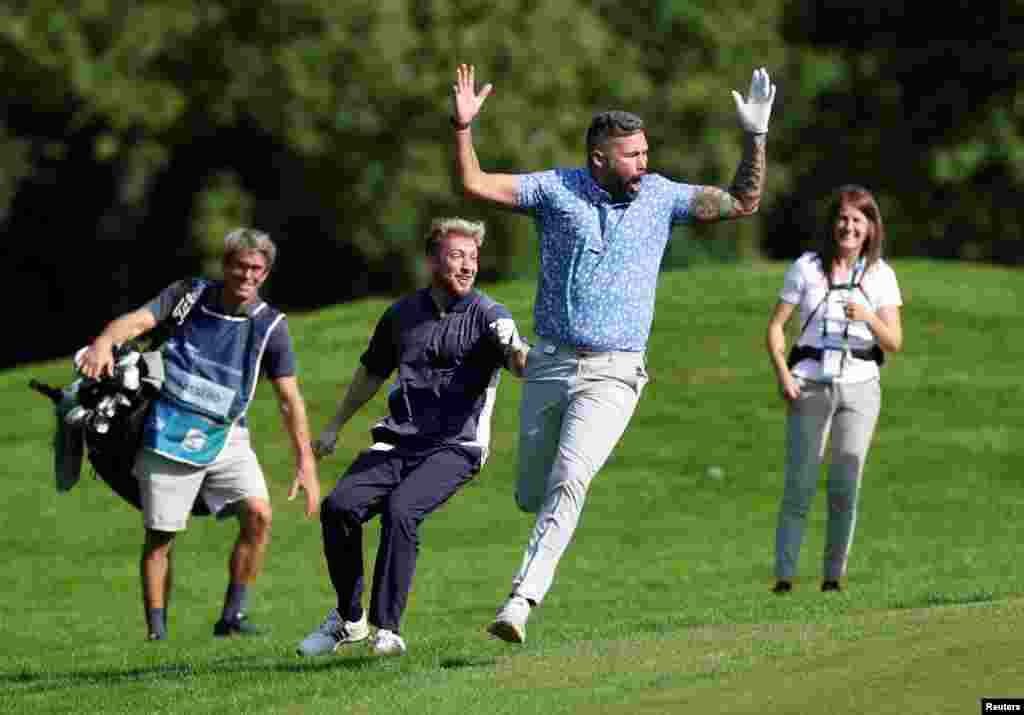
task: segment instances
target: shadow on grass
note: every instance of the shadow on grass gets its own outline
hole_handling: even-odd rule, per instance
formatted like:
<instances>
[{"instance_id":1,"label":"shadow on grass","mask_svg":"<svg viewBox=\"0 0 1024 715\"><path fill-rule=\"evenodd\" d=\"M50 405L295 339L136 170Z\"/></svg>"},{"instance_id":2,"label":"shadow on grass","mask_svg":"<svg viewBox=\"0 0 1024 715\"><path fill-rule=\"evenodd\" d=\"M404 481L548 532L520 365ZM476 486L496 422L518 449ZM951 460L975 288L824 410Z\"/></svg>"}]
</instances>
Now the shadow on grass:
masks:
<instances>
[{"instance_id":1,"label":"shadow on grass","mask_svg":"<svg viewBox=\"0 0 1024 715\"><path fill-rule=\"evenodd\" d=\"M456 670L478 668L488 668L497 665L500 659L493 657L467 658L463 657L446 659L440 662L439 667L443 670Z\"/></svg>"},{"instance_id":2,"label":"shadow on grass","mask_svg":"<svg viewBox=\"0 0 1024 715\"><path fill-rule=\"evenodd\" d=\"M335 670L367 670L382 662L382 658L375 656L340 657L308 660L256 657L237 657L217 660L199 665L186 662L169 663L151 667L120 669L103 669L62 672L40 672L28 671L0 673L0 688L9 689L8 694L27 693L98 685L107 686L132 683L168 681L236 673L314 673Z\"/></svg>"},{"instance_id":3,"label":"shadow on grass","mask_svg":"<svg viewBox=\"0 0 1024 715\"><path fill-rule=\"evenodd\" d=\"M900 599L890 602L888 607L895 610L942 606L963 605L996 601L995 595L987 590L967 593L940 593L934 592L908 599Z\"/></svg>"},{"instance_id":4,"label":"shadow on grass","mask_svg":"<svg viewBox=\"0 0 1024 715\"><path fill-rule=\"evenodd\" d=\"M180 662L140 668L83 670L66 672L39 672L24 670L20 672L0 672L0 688L7 690L9 695L90 686L107 686L131 683L169 681L237 673L317 673L335 670L370 670L390 660L379 656L362 656L307 659L289 659L278 657L236 657L217 660L199 665L186 662ZM440 669L451 670L492 667L498 662L496 657L469 658L459 657L446 659L439 663Z\"/></svg>"}]
</instances>

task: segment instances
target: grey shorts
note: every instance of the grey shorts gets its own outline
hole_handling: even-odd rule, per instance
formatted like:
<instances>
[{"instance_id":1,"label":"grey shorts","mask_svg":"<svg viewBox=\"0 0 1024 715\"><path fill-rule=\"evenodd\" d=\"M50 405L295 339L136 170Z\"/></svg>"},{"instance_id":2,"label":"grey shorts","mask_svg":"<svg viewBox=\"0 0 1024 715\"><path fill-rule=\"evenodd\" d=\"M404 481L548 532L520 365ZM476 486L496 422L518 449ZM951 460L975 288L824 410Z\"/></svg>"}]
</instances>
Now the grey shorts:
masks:
<instances>
[{"instance_id":1,"label":"grey shorts","mask_svg":"<svg viewBox=\"0 0 1024 715\"><path fill-rule=\"evenodd\" d=\"M145 527L152 530L174 532L185 530L192 506L198 495L218 518L232 515L245 499L259 498L269 502L269 494L263 472L249 442L249 430L236 426L219 457L210 465L199 467L171 460L146 449L140 450L134 466L134 475L139 479Z\"/></svg>"}]
</instances>

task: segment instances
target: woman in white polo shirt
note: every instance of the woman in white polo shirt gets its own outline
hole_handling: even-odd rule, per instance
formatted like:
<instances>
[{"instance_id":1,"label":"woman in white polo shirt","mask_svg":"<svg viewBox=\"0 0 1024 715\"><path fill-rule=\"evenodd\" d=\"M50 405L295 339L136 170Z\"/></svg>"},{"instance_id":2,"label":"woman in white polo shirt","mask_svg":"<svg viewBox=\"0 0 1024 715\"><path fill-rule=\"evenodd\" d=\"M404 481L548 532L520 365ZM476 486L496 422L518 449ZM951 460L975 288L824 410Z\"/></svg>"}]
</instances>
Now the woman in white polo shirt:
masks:
<instances>
[{"instance_id":1,"label":"woman in white polo shirt","mask_svg":"<svg viewBox=\"0 0 1024 715\"><path fill-rule=\"evenodd\" d=\"M874 196L864 187L849 185L838 188L831 205L820 251L805 253L790 266L767 330L767 346L787 410L785 484L776 533L775 593L791 591L808 512L819 480L822 460L831 434L831 457L828 473L828 515L821 591L840 591L854 532L859 486L865 460L882 402L878 369L886 353L902 349L901 295L893 269L881 258L885 241L884 221ZM787 359L785 348L785 326L798 307L802 329Z\"/></svg>"}]
</instances>

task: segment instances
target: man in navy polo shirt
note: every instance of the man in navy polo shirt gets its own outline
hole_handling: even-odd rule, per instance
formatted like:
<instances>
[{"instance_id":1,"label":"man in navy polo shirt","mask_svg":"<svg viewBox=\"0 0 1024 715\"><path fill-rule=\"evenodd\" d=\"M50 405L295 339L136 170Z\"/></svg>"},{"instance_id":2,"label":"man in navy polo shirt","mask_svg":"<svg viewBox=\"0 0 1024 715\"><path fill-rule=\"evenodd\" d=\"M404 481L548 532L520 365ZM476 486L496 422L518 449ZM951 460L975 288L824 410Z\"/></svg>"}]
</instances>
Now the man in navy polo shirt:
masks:
<instances>
[{"instance_id":1,"label":"man in navy polo shirt","mask_svg":"<svg viewBox=\"0 0 1024 715\"><path fill-rule=\"evenodd\" d=\"M742 157L731 185L726 189L681 183L647 171L649 146L644 122L634 114L616 110L595 114L586 133L586 166L520 174L483 172L475 152L471 125L492 89L488 83L477 93L472 65L459 65L453 90L453 117L457 183L468 197L527 214L535 220L539 242L540 266L534 314L538 345L530 352L528 372L521 395L519 452L520 468L515 500L522 510L538 514L519 570L513 580L511 594L488 627L489 634L510 642L523 643L530 610L544 599L579 521L589 487L627 427L647 380L645 353L654 314L656 286L662 257L675 224L735 219L756 213L765 183L767 129L776 90L764 68L754 71L747 99L732 91L744 137Z\"/></svg>"},{"instance_id":2,"label":"man in navy polo shirt","mask_svg":"<svg viewBox=\"0 0 1024 715\"><path fill-rule=\"evenodd\" d=\"M322 504L321 517L325 555L338 602L320 626L297 646L299 655L321 655L369 637L369 624L378 627L372 649L379 655L398 655L407 648L398 631L415 570L419 524L473 477L487 460L490 420L502 366L521 376L528 347L521 342L513 319L505 307L473 289L485 225L455 218L434 220L426 240L426 258L431 285L403 298L383 314L336 413L314 444L314 452L321 457L334 451L340 429L378 390L397 368L397 376L388 396L389 415L372 427L373 445L358 456ZM381 530L368 614L361 605L364 582L361 525L379 513Z\"/></svg>"}]
</instances>

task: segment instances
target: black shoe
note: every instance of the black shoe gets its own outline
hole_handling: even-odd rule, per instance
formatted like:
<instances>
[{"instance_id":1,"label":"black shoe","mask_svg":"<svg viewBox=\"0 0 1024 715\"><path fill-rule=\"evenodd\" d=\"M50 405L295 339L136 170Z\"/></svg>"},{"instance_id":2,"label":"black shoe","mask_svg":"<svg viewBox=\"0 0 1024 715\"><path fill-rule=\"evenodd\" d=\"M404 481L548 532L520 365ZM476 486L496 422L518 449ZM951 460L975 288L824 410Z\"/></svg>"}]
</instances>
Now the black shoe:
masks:
<instances>
[{"instance_id":1,"label":"black shoe","mask_svg":"<svg viewBox=\"0 0 1024 715\"><path fill-rule=\"evenodd\" d=\"M784 594L788 593L792 591L792 583L787 580L783 580L779 579L776 583L772 590L773 593L778 594Z\"/></svg>"},{"instance_id":2,"label":"black shoe","mask_svg":"<svg viewBox=\"0 0 1024 715\"><path fill-rule=\"evenodd\" d=\"M823 581L821 587L821 591L824 592L841 592L842 589L838 580L827 579Z\"/></svg>"},{"instance_id":3,"label":"black shoe","mask_svg":"<svg viewBox=\"0 0 1024 715\"><path fill-rule=\"evenodd\" d=\"M238 614L234 619L226 620L222 618L215 624L213 633L214 637L253 636L261 635L263 631L246 618L245 614Z\"/></svg>"},{"instance_id":4,"label":"black shoe","mask_svg":"<svg viewBox=\"0 0 1024 715\"><path fill-rule=\"evenodd\" d=\"M150 632L147 636L147 641L162 641L167 639L166 633L154 632Z\"/></svg>"}]
</instances>

